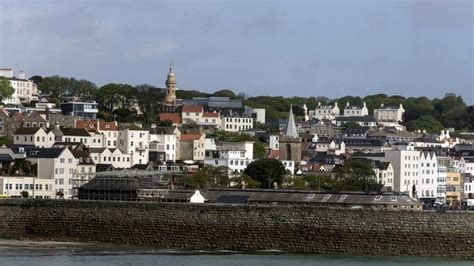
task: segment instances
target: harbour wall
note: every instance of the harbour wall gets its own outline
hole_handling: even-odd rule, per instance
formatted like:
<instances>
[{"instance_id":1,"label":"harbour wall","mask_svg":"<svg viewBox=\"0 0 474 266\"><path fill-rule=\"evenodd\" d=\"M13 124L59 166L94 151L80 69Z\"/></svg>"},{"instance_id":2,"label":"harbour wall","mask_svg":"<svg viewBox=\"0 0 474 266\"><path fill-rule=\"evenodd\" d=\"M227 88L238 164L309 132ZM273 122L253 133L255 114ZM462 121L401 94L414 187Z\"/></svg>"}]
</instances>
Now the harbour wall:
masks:
<instances>
[{"instance_id":1,"label":"harbour wall","mask_svg":"<svg viewBox=\"0 0 474 266\"><path fill-rule=\"evenodd\" d=\"M123 244L152 246L169 249L256 251L269 250L276 250L299 253L404 256L423 256L474 259L474 213L437 213L393 211L324 209L304 206L259 206L161 203L141 202L83 201L21 199L0 199L0 238L67 241L90 241Z\"/></svg>"}]
</instances>

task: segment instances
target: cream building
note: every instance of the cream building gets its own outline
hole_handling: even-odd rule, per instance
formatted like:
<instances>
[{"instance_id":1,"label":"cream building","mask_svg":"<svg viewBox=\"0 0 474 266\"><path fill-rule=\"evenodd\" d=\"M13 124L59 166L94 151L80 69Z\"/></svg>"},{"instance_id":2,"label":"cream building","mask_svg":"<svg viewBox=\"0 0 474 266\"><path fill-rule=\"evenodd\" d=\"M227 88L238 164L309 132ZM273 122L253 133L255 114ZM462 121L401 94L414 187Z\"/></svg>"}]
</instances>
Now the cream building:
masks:
<instances>
[{"instance_id":1,"label":"cream building","mask_svg":"<svg viewBox=\"0 0 474 266\"><path fill-rule=\"evenodd\" d=\"M49 148L54 144L55 140L54 135L51 131L47 132L43 127L35 128L28 128L24 127L22 128L18 128L14 134L13 140L14 144L23 145L33 145L37 147L44 148Z\"/></svg>"},{"instance_id":2,"label":"cream building","mask_svg":"<svg viewBox=\"0 0 474 266\"><path fill-rule=\"evenodd\" d=\"M344 110L344 115L345 117L362 116L367 116L368 114L368 110L366 106L366 101L365 103L364 101L362 106L356 105L350 105L348 101Z\"/></svg>"},{"instance_id":3,"label":"cream building","mask_svg":"<svg viewBox=\"0 0 474 266\"><path fill-rule=\"evenodd\" d=\"M131 158L131 165L140 164L147 164L149 160L149 131L145 129L133 125L126 129L119 130L118 139L118 147L122 153L126 154L130 154Z\"/></svg>"},{"instance_id":4,"label":"cream building","mask_svg":"<svg viewBox=\"0 0 474 266\"><path fill-rule=\"evenodd\" d=\"M45 179L54 180L53 187L55 196L57 192L62 192L65 199L70 199L73 195L73 183L74 175L78 165L78 161L68 148L36 148L26 150L26 158L33 163L37 163L38 170L37 179Z\"/></svg>"},{"instance_id":5,"label":"cream building","mask_svg":"<svg viewBox=\"0 0 474 266\"><path fill-rule=\"evenodd\" d=\"M381 103L381 107L377 109L374 109L374 118L378 121L376 122L385 123L395 123L402 122L403 120L403 115L405 111L401 103L399 106L385 106Z\"/></svg>"},{"instance_id":6,"label":"cream building","mask_svg":"<svg viewBox=\"0 0 474 266\"><path fill-rule=\"evenodd\" d=\"M309 117L319 119L319 120L324 119L332 120L339 116L340 116L340 110L336 101L333 106L329 105L322 105L319 101L318 104L314 111L309 111Z\"/></svg>"},{"instance_id":7,"label":"cream building","mask_svg":"<svg viewBox=\"0 0 474 266\"><path fill-rule=\"evenodd\" d=\"M233 132L243 131L254 128L254 119L250 117L240 116L226 116L228 117L221 117L222 125L221 127L224 131Z\"/></svg>"},{"instance_id":8,"label":"cream building","mask_svg":"<svg viewBox=\"0 0 474 266\"><path fill-rule=\"evenodd\" d=\"M52 179L40 179L36 177L16 176L0 176L0 195L8 197L22 197L21 193L24 191L28 192L28 196L31 198L42 198L47 199L55 197L55 193L53 188L54 180Z\"/></svg>"},{"instance_id":9,"label":"cream building","mask_svg":"<svg viewBox=\"0 0 474 266\"><path fill-rule=\"evenodd\" d=\"M26 79L26 73L21 70L17 78L13 76L13 69L9 68L0 68L0 75L8 79L11 85L14 89L13 95L9 98L3 99L3 103L7 104L11 104L18 105L24 103L28 103L34 100L38 100L37 96L38 92L37 85L33 81Z\"/></svg>"}]
</instances>

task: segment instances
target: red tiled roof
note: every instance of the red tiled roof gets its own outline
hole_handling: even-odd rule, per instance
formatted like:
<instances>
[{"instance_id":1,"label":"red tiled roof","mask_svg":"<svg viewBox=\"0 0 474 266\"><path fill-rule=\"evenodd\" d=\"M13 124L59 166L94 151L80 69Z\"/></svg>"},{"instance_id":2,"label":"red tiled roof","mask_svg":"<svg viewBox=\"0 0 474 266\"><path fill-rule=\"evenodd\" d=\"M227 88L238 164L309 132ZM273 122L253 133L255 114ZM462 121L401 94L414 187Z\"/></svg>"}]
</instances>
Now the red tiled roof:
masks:
<instances>
[{"instance_id":1,"label":"red tiled roof","mask_svg":"<svg viewBox=\"0 0 474 266\"><path fill-rule=\"evenodd\" d=\"M182 111L183 112L203 112L203 107L201 106L183 106Z\"/></svg>"},{"instance_id":2,"label":"red tiled roof","mask_svg":"<svg viewBox=\"0 0 474 266\"><path fill-rule=\"evenodd\" d=\"M215 112L204 112L203 115L203 117L217 118L219 117L219 113Z\"/></svg>"},{"instance_id":3,"label":"red tiled roof","mask_svg":"<svg viewBox=\"0 0 474 266\"><path fill-rule=\"evenodd\" d=\"M182 134L181 137L181 141L191 141L198 140L200 139L202 135L200 134Z\"/></svg>"},{"instance_id":4,"label":"red tiled roof","mask_svg":"<svg viewBox=\"0 0 474 266\"><path fill-rule=\"evenodd\" d=\"M116 122L107 122L103 120L99 120L99 129L97 129L97 120L76 120L76 128L83 128L90 131L101 130L109 130L113 131L118 130L118 126Z\"/></svg>"},{"instance_id":5,"label":"red tiled roof","mask_svg":"<svg viewBox=\"0 0 474 266\"><path fill-rule=\"evenodd\" d=\"M182 119L179 113L161 113L160 116L160 121L164 121L168 120L172 122L174 124L180 124L182 123Z\"/></svg>"},{"instance_id":6,"label":"red tiled roof","mask_svg":"<svg viewBox=\"0 0 474 266\"><path fill-rule=\"evenodd\" d=\"M272 150L274 149L270 150L268 156L266 157L273 159L278 159L280 154L279 150Z\"/></svg>"}]
</instances>

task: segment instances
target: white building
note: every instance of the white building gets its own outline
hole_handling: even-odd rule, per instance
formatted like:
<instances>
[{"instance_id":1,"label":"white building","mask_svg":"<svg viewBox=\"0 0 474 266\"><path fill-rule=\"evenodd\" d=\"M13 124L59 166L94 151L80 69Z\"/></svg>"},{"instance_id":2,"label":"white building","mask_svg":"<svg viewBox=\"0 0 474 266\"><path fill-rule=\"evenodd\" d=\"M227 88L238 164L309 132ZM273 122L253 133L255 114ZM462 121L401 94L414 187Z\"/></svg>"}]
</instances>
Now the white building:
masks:
<instances>
[{"instance_id":1,"label":"white building","mask_svg":"<svg viewBox=\"0 0 474 266\"><path fill-rule=\"evenodd\" d=\"M279 150L279 136L277 135L270 135L269 140L269 149L274 150Z\"/></svg>"},{"instance_id":2,"label":"white building","mask_svg":"<svg viewBox=\"0 0 474 266\"><path fill-rule=\"evenodd\" d=\"M438 166L437 173L438 171L437 180L437 185L436 202L440 204L444 204L446 203L446 199L447 179L447 167L445 166Z\"/></svg>"},{"instance_id":3,"label":"white building","mask_svg":"<svg viewBox=\"0 0 474 266\"><path fill-rule=\"evenodd\" d=\"M280 160L280 161L283 165L284 166L286 171L289 171L291 175L295 174L295 162L291 160Z\"/></svg>"},{"instance_id":4,"label":"white building","mask_svg":"<svg viewBox=\"0 0 474 266\"><path fill-rule=\"evenodd\" d=\"M362 116L368 116L368 110L366 106L366 101L365 103L364 101L362 106L356 105L350 105L348 101L344 110L344 115L345 117Z\"/></svg>"},{"instance_id":5,"label":"white building","mask_svg":"<svg viewBox=\"0 0 474 266\"><path fill-rule=\"evenodd\" d=\"M222 125L221 127L224 131L233 132L243 131L254 128L254 119L250 117L241 116L237 116L233 115L233 116L221 117Z\"/></svg>"},{"instance_id":6,"label":"white building","mask_svg":"<svg viewBox=\"0 0 474 266\"><path fill-rule=\"evenodd\" d=\"M24 191L28 192L28 196L31 198L44 198L46 199L55 197L55 193L53 187L54 179L40 179L35 177L17 176L0 176L0 195L10 197L21 197L21 193Z\"/></svg>"},{"instance_id":7,"label":"white building","mask_svg":"<svg viewBox=\"0 0 474 266\"><path fill-rule=\"evenodd\" d=\"M474 175L474 161L468 160L470 159L466 159L463 157L461 157L459 161L459 169L461 173Z\"/></svg>"},{"instance_id":8,"label":"white building","mask_svg":"<svg viewBox=\"0 0 474 266\"><path fill-rule=\"evenodd\" d=\"M385 188L389 191L392 191L394 187L394 170L392 164L389 162L385 162L375 161L375 165L373 165L373 170L375 174L376 178L376 182L380 184L383 184Z\"/></svg>"},{"instance_id":9,"label":"white building","mask_svg":"<svg viewBox=\"0 0 474 266\"><path fill-rule=\"evenodd\" d=\"M165 161L171 161L175 162L177 157L177 136L173 132L172 128L153 128L149 130L149 151L165 152Z\"/></svg>"},{"instance_id":10,"label":"white building","mask_svg":"<svg viewBox=\"0 0 474 266\"><path fill-rule=\"evenodd\" d=\"M405 111L401 103L399 106L385 106L381 103L381 107L377 109L374 109L374 117L377 121L378 122L382 124L385 123L394 123L396 124L403 121L403 115Z\"/></svg>"},{"instance_id":11,"label":"white building","mask_svg":"<svg viewBox=\"0 0 474 266\"><path fill-rule=\"evenodd\" d=\"M23 145L33 145L37 147L44 148L48 148L53 145L55 141L54 134L50 131L46 131L43 127L35 128L30 128L24 127L22 128L18 128L14 134L13 140L14 144Z\"/></svg>"},{"instance_id":12,"label":"white building","mask_svg":"<svg viewBox=\"0 0 474 266\"><path fill-rule=\"evenodd\" d=\"M309 113L309 117L319 119L319 120L324 119L332 120L339 116L340 116L340 110L336 101L333 106L329 105L322 105L319 101L318 104L314 111L310 110Z\"/></svg>"},{"instance_id":13,"label":"white building","mask_svg":"<svg viewBox=\"0 0 474 266\"><path fill-rule=\"evenodd\" d=\"M204 160L205 165L220 166L229 167L229 173L239 173L243 172L246 168L253 161L253 142L238 142L234 143L230 142L227 142L217 146L216 150L206 150L206 156Z\"/></svg>"},{"instance_id":14,"label":"white building","mask_svg":"<svg viewBox=\"0 0 474 266\"><path fill-rule=\"evenodd\" d=\"M471 208L474 207L474 176L470 175L472 176L466 176L464 179L464 197L466 200L467 206Z\"/></svg>"},{"instance_id":15,"label":"white building","mask_svg":"<svg viewBox=\"0 0 474 266\"><path fill-rule=\"evenodd\" d=\"M109 122L102 120L75 120L75 128L81 128L85 129L91 133L97 132L103 135L103 141L99 145L93 142L90 147L99 148L105 147L110 148L117 148L118 129L118 125L116 121Z\"/></svg>"},{"instance_id":16,"label":"white building","mask_svg":"<svg viewBox=\"0 0 474 266\"><path fill-rule=\"evenodd\" d=\"M72 153L78 162L77 167L74 173L74 180L73 184L75 188L81 186L90 180L95 176L96 170L96 166L93 160L88 152L79 149L77 150L72 151Z\"/></svg>"},{"instance_id":17,"label":"white building","mask_svg":"<svg viewBox=\"0 0 474 266\"><path fill-rule=\"evenodd\" d=\"M116 148L90 148L89 151L91 157L95 164L111 164L114 168L123 169L129 168L133 165L131 161L131 155L122 153L120 149Z\"/></svg>"},{"instance_id":18,"label":"white building","mask_svg":"<svg viewBox=\"0 0 474 266\"><path fill-rule=\"evenodd\" d=\"M25 72L22 71L21 70L17 78L13 76L13 70L10 68L0 68L0 76L7 78L10 82L11 85L14 89L14 93L10 98L2 99L3 103L7 104L11 104L18 105L24 103L28 103L34 100L38 100L37 96L38 92L37 85L32 81L27 79Z\"/></svg>"},{"instance_id":19,"label":"white building","mask_svg":"<svg viewBox=\"0 0 474 266\"><path fill-rule=\"evenodd\" d=\"M255 118L255 121L261 123L261 124L265 124L266 120L266 109L264 108L253 108L252 107L251 112Z\"/></svg>"},{"instance_id":20,"label":"white building","mask_svg":"<svg viewBox=\"0 0 474 266\"><path fill-rule=\"evenodd\" d=\"M26 150L27 159L37 164L38 170L37 179L45 179L54 180L53 188L54 190L54 195L59 192L63 193L65 199L69 199L73 194L73 183L74 175L78 165L78 161L68 148L35 148Z\"/></svg>"},{"instance_id":21,"label":"white building","mask_svg":"<svg viewBox=\"0 0 474 266\"><path fill-rule=\"evenodd\" d=\"M437 172L437 161L435 153L429 153L416 151L411 147L407 147L407 150L385 150L385 157L378 157L377 160L388 162L392 164L394 171L394 192L407 192L410 196L431 201L435 200L438 187L437 182L438 173Z\"/></svg>"},{"instance_id":22,"label":"white building","mask_svg":"<svg viewBox=\"0 0 474 266\"><path fill-rule=\"evenodd\" d=\"M423 199L429 199L434 202L437 198L438 184L438 170L436 154L433 152L421 152L420 163L420 167L421 171L419 181L420 179L419 190L417 187L418 198Z\"/></svg>"},{"instance_id":23,"label":"white building","mask_svg":"<svg viewBox=\"0 0 474 266\"><path fill-rule=\"evenodd\" d=\"M131 155L131 165L140 164L147 164L149 160L149 148L148 144L149 136L149 131L145 129L134 126L132 126L126 129L119 130L118 141L118 147L122 153Z\"/></svg>"}]
</instances>

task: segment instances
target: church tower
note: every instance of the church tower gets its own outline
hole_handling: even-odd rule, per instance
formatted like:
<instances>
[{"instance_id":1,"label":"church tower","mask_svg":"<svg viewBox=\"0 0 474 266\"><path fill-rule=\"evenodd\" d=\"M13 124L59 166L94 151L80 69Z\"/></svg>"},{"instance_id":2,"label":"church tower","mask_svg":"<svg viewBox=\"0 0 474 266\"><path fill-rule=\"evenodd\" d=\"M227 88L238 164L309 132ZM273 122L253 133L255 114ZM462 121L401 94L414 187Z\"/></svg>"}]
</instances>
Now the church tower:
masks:
<instances>
[{"instance_id":1,"label":"church tower","mask_svg":"<svg viewBox=\"0 0 474 266\"><path fill-rule=\"evenodd\" d=\"M176 100L176 76L173 70L173 65L171 64L170 63L169 72L167 76L166 85L167 89L165 99L165 104L175 104Z\"/></svg>"}]
</instances>

